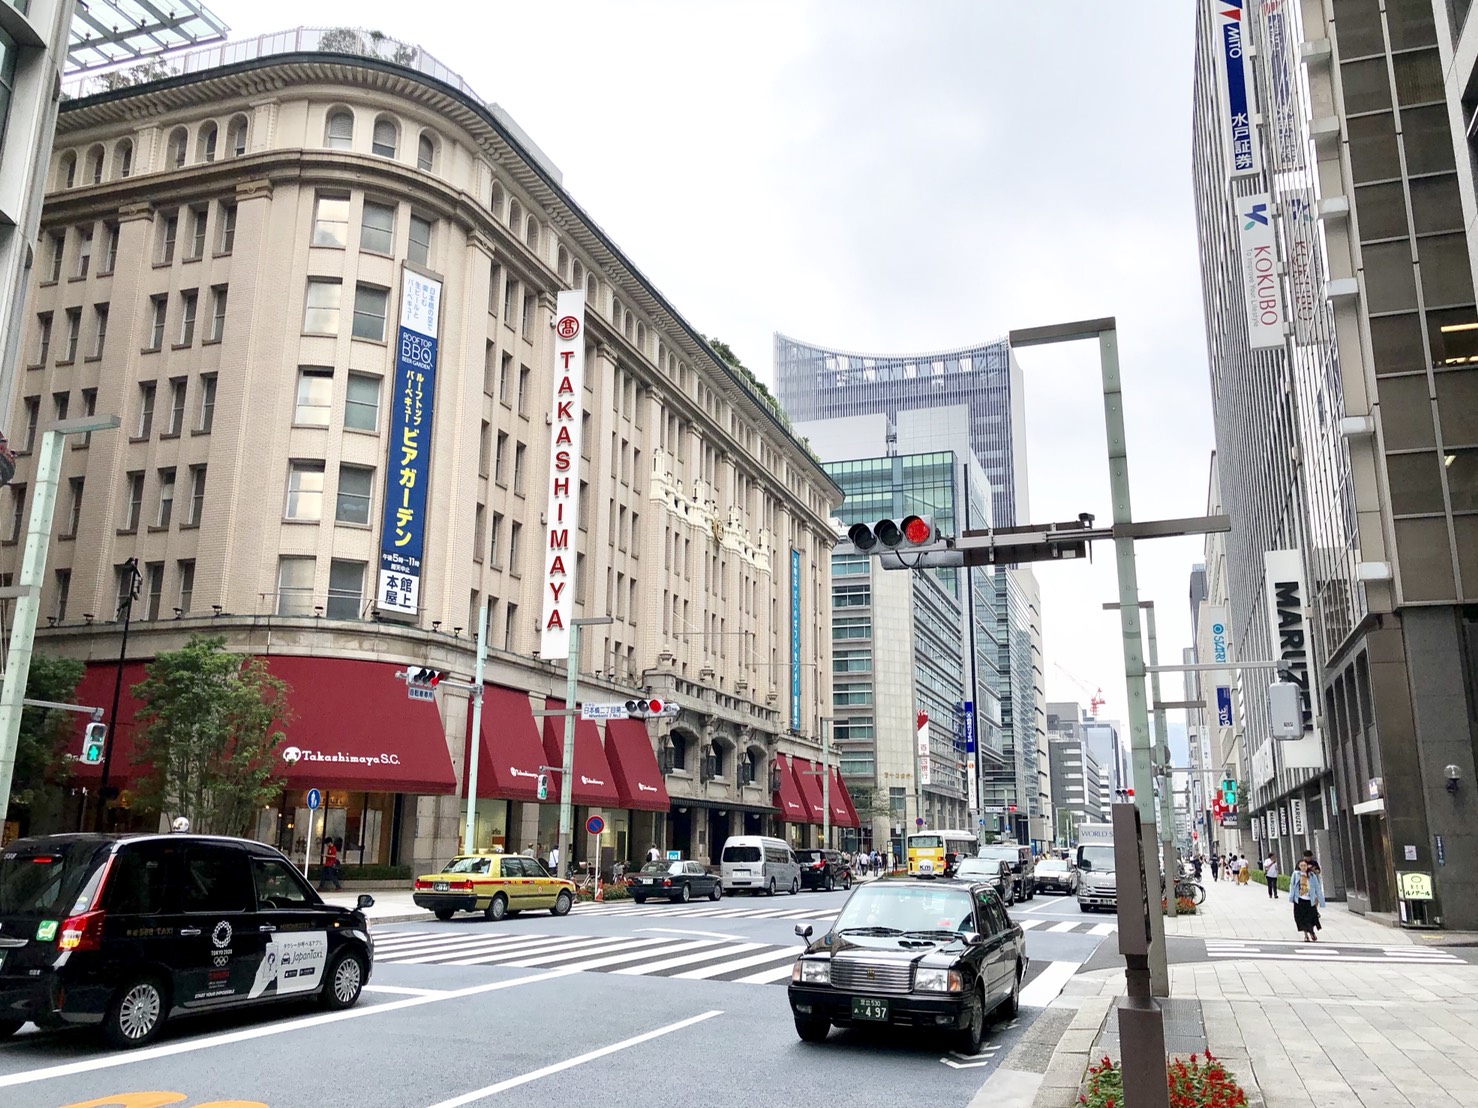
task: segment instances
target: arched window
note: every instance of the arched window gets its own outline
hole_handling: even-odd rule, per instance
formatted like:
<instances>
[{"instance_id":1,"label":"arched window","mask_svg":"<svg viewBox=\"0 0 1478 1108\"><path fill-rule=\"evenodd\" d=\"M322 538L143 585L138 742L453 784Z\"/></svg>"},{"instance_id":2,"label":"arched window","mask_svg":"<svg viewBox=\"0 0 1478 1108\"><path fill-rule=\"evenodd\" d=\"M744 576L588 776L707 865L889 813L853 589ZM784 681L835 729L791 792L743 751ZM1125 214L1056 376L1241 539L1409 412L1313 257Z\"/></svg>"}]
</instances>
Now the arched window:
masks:
<instances>
[{"instance_id":1,"label":"arched window","mask_svg":"<svg viewBox=\"0 0 1478 1108\"><path fill-rule=\"evenodd\" d=\"M174 168L182 168L186 162L188 142L188 134L184 127L174 129L170 137L168 147L167 166Z\"/></svg>"},{"instance_id":2,"label":"arched window","mask_svg":"<svg viewBox=\"0 0 1478 1108\"><path fill-rule=\"evenodd\" d=\"M228 125L226 140L226 157L241 157L247 152L248 140L248 121L246 117L238 115L232 118Z\"/></svg>"},{"instance_id":3,"label":"arched window","mask_svg":"<svg viewBox=\"0 0 1478 1108\"><path fill-rule=\"evenodd\" d=\"M197 162L206 163L214 161L216 157L218 130L215 122L208 122L201 127L197 137Z\"/></svg>"},{"instance_id":4,"label":"arched window","mask_svg":"<svg viewBox=\"0 0 1478 1108\"><path fill-rule=\"evenodd\" d=\"M418 141L418 152L417 163L420 170L430 173L434 168L436 145L429 133L422 132Z\"/></svg>"},{"instance_id":5,"label":"arched window","mask_svg":"<svg viewBox=\"0 0 1478 1108\"><path fill-rule=\"evenodd\" d=\"M525 240L526 244L529 248L537 253L539 246L539 226L535 218L531 215L527 219L525 231Z\"/></svg>"},{"instance_id":6,"label":"arched window","mask_svg":"<svg viewBox=\"0 0 1478 1108\"><path fill-rule=\"evenodd\" d=\"M330 112L327 120L325 142L326 147L330 149L349 150L353 145L354 120L352 113L345 109L337 109Z\"/></svg>"},{"instance_id":7,"label":"arched window","mask_svg":"<svg viewBox=\"0 0 1478 1108\"><path fill-rule=\"evenodd\" d=\"M100 184L103 179L103 168L105 157L104 148L100 145L94 145L88 152L86 157L84 183L89 184Z\"/></svg>"},{"instance_id":8,"label":"arched window","mask_svg":"<svg viewBox=\"0 0 1478 1108\"><path fill-rule=\"evenodd\" d=\"M396 157L398 141L398 128L394 120L385 116L381 116L375 122L373 130L371 149L375 155L392 159Z\"/></svg>"},{"instance_id":9,"label":"arched window","mask_svg":"<svg viewBox=\"0 0 1478 1108\"><path fill-rule=\"evenodd\" d=\"M598 284L597 279L593 273L586 276L587 309L594 310L598 305Z\"/></svg>"},{"instance_id":10,"label":"arched window","mask_svg":"<svg viewBox=\"0 0 1478 1108\"><path fill-rule=\"evenodd\" d=\"M62 155L58 166L57 183L59 188L72 188L76 182L76 167L77 161L76 154L70 151Z\"/></svg>"},{"instance_id":11,"label":"arched window","mask_svg":"<svg viewBox=\"0 0 1478 1108\"><path fill-rule=\"evenodd\" d=\"M508 223L516 235L518 228L522 226L523 222L523 214L521 206L516 199L512 199L510 203Z\"/></svg>"},{"instance_id":12,"label":"arched window","mask_svg":"<svg viewBox=\"0 0 1478 1108\"><path fill-rule=\"evenodd\" d=\"M573 287L578 288L582 287L585 282L584 270L581 263L578 259L573 261L573 274L571 283Z\"/></svg>"},{"instance_id":13,"label":"arched window","mask_svg":"<svg viewBox=\"0 0 1478 1108\"><path fill-rule=\"evenodd\" d=\"M638 322L637 329L637 334L636 343L639 349L645 352L646 346L646 330L644 324Z\"/></svg>"},{"instance_id":14,"label":"arched window","mask_svg":"<svg viewBox=\"0 0 1478 1108\"><path fill-rule=\"evenodd\" d=\"M489 201L489 208L494 218L501 222L505 217L506 198L501 184L495 180L492 184Z\"/></svg>"},{"instance_id":15,"label":"arched window","mask_svg":"<svg viewBox=\"0 0 1478 1108\"><path fill-rule=\"evenodd\" d=\"M622 311L619 301L616 298L613 291L611 300L610 315L613 326L619 331Z\"/></svg>"},{"instance_id":16,"label":"arched window","mask_svg":"<svg viewBox=\"0 0 1478 1108\"><path fill-rule=\"evenodd\" d=\"M133 148L131 140L126 139L119 142L114 151L113 164L113 176L118 179L128 178L131 173Z\"/></svg>"},{"instance_id":17,"label":"arched window","mask_svg":"<svg viewBox=\"0 0 1478 1108\"><path fill-rule=\"evenodd\" d=\"M556 268L561 280L566 279L569 266L569 257L566 248L561 244L557 250L557 263Z\"/></svg>"},{"instance_id":18,"label":"arched window","mask_svg":"<svg viewBox=\"0 0 1478 1108\"><path fill-rule=\"evenodd\" d=\"M630 312L626 310L624 317L623 331L627 338L632 338L634 329L634 318Z\"/></svg>"}]
</instances>

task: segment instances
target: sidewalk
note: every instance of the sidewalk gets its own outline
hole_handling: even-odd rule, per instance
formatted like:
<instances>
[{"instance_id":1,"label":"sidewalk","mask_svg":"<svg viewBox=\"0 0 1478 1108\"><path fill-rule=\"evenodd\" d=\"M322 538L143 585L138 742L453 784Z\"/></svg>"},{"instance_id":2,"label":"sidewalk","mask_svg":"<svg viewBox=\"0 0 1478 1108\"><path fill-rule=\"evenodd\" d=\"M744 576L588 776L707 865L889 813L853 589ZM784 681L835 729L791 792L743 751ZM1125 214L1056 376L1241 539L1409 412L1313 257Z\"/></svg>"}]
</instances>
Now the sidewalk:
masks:
<instances>
[{"instance_id":1,"label":"sidewalk","mask_svg":"<svg viewBox=\"0 0 1478 1108\"><path fill-rule=\"evenodd\" d=\"M1441 957L1410 934L1363 918L1336 904L1323 909L1318 958L1307 960L1285 894L1270 901L1265 887L1207 884L1207 899L1196 916L1166 920L1168 936L1265 945L1259 952L1170 966L1171 1000L1198 1003L1207 1045L1247 1091L1250 1105L1271 1108L1455 1108L1478 1103L1478 967L1456 959L1433 965L1411 959ZM1122 969L1079 973L1038 1022L1056 1041L1050 1057L1043 1057L1041 1035L1031 1036L1008 1057L977 1099L979 1104L1066 1108L1075 1104L1084 1070L1099 1055L1104 1030L1112 1030L1113 1010L1124 989ZM1338 961L1340 944L1399 948L1412 953L1389 956L1393 961Z\"/></svg>"},{"instance_id":2,"label":"sidewalk","mask_svg":"<svg viewBox=\"0 0 1478 1108\"><path fill-rule=\"evenodd\" d=\"M412 891L408 889L392 890L369 890L367 894L374 898L375 904L364 913L371 924L379 923L384 924L402 922L430 920L432 916L430 912L415 905L412 900ZM356 903L359 892L346 891L320 894L325 902L352 908Z\"/></svg>"}]
</instances>

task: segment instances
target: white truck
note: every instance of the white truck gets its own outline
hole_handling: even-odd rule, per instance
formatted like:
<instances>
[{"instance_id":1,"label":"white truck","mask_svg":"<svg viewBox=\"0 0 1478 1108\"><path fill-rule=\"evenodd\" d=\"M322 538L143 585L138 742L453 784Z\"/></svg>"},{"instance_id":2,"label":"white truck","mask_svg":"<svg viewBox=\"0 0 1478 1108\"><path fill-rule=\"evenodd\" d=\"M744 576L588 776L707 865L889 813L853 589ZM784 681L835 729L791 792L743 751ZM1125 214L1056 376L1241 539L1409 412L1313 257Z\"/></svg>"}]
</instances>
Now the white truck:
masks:
<instances>
[{"instance_id":1,"label":"white truck","mask_svg":"<svg viewBox=\"0 0 1478 1108\"><path fill-rule=\"evenodd\" d=\"M1078 873L1076 897L1081 912L1102 909L1113 910L1117 909L1113 829L1111 824L1085 824L1079 826L1075 863Z\"/></svg>"}]
</instances>

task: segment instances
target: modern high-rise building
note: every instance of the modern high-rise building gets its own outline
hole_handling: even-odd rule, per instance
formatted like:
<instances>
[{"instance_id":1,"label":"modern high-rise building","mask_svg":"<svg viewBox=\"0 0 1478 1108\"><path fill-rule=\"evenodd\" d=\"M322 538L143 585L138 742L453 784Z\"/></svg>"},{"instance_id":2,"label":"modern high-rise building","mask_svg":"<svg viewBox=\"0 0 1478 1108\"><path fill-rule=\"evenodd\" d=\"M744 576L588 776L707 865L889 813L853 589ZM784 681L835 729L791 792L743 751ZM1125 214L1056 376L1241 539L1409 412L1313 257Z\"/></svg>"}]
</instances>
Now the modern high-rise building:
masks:
<instances>
[{"instance_id":1,"label":"modern high-rise building","mask_svg":"<svg viewBox=\"0 0 1478 1108\"><path fill-rule=\"evenodd\" d=\"M1103 802L1107 794L1102 771L1086 740L1084 724L1091 721L1076 702L1048 702L1046 708L1049 743L1054 835L1057 845L1065 847L1077 842L1077 827L1083 823L1098 823L1106 820L1108 811Z\"/></svg>"},{"instance_id":2,"label":"modern high-rise building","mask_svg":"<svg viewBox=\"0 0 1478 1108\"><path fill-rule=\"evenodd\" d=\"M1329 889L1359 912L1397 918L1399 870L1428 874L1436 885L1431 917L1450 927L1478 927L1478 831L1453 801L1442 766L1454 765L1465 780L1474 770L1478 616L1478 315L1467 226L1474 216L1464 100L1469 72L1442 74L1454 42L1445 1L1203 3L1197 25L1193 162L1221 495L1234 526L1226 539L1231 663L1280 662L1304 693L1304 736L1287 742L1272 739L1265 668L1238 670L1253 839L1287 865L1307 845L1319 853Z\"/></svg>"},{"instance_id":3,"label":"modern high-rise building","mask_svg":"<svg viewBox=\"0 0 1478 1108\"><path fill-rule=\"evenodd\" d=\"M557 834L558 782L542 802L534 786L541 766L561 764L555 725L532 714L564 696L566 660L546 644L544 607L561 583L573 597L567 616L611 618L584 631L578 663L584 698L615 702L646 689L683 707L676 720L577 725L574 803L605 815L604 850L639 858L652 843L708 860L730 833L765 831L814 845L821 826L821 719L829 713L831 516L842 495L766 393L723 360L572 198L547 158L457 76L419 48L342 29L298 30L180 56L162 79L75 88L59 112L14 411L25 450L43 421L67 414L119 412L124 427L78 439L66 448L37 649L87 660L79 702L108 706L120 656L121 608L137 582L109 780L126 794L109 815L121 827L148 817L126 806L137 705L128 693L149 660L198 633L225 637L228 650L262 656L292 687L282 798L262 814L258 835L302 855L309 787L325 794L314 828L346 839L349 862L431 865L465 846L550 844ZM396 670L415 664L470 678L479 613L487 612L489 656L482 734L469 736L467 694L440 688L435 705L408 700ZM21 457L0 546L9 585L35 456ZM555 340L584 339L583 385L556 373ZM383 570L405 534L420 544L419 574ZM479 765L472 844L460 842L471 758ZM584 292L580 314L557 313L557 294ZM78 767L77 781L96 788L98 770ZM573 483L549 479L567 461Z\"/></svg>"}]
</instances>

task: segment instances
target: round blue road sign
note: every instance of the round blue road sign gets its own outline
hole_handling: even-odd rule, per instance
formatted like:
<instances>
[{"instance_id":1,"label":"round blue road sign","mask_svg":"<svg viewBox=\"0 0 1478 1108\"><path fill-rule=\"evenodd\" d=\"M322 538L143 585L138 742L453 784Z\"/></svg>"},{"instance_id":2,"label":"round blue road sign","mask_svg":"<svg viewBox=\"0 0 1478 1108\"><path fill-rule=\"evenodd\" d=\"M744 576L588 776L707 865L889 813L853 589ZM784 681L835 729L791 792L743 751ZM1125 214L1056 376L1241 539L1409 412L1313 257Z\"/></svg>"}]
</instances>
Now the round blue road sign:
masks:
<instances>
[{"instance_id":1,"label":"round blue road sign","mask_svg":"<svg viewBox=\"0 0 1478 1108\"><path fill-rule=\"evenodd\" d=\"M917 827L923 827L925 822L924 817L917 817L915 822Z\"/></svg>"},{"instance_id":2,"label":"round blue road sign","mask_svg":"<svg viewBox=\"0 0 1478 1108\"><path fill-rule=\"evenodd\" d=\"M308 791L307 796L307 807L311 810L317 810L321 805L322 797L319 789L313 788Z\"/></svg>"},{"instance_id":3,"label":"round blue road sign","mask_svg":"<svg viewBox=\"0 0 1478 1108\"><path fill-rule=\"evenodd\" d=\"M604 830L605 824L603 818L599 815L593 814L586 820L585 827L587 832L593 835L598 835Z\"/></svg>"}]
</instances>

